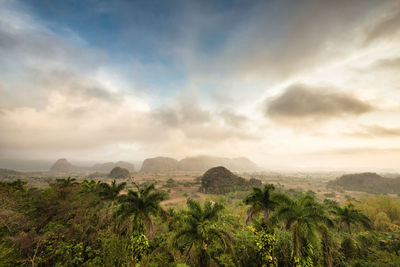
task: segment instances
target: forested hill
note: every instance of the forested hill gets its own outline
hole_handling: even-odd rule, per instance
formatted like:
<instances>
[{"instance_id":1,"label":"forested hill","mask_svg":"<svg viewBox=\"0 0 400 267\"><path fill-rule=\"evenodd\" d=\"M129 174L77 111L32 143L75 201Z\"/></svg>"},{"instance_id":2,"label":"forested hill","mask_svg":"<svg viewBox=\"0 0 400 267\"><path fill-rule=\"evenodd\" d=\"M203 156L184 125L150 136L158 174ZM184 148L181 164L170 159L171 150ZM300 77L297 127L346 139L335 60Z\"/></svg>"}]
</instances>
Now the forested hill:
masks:
<instances>
[{"instance_id":1,"label":"forested hill","mask_svg":"<svg viewBox=\"0 0 400 267\"><path fill-rule=\"evenodd\" d=\"M379 175L375 173L359 173L357 174L352 174L344 175L340 177L335 180L328 183L328 187L335 188L341 188L345 190L359 191L371 193L377 193L381 194L390 193L396 194L400 193L400 178L386 178Z\"/></svg>"}]
</instances>

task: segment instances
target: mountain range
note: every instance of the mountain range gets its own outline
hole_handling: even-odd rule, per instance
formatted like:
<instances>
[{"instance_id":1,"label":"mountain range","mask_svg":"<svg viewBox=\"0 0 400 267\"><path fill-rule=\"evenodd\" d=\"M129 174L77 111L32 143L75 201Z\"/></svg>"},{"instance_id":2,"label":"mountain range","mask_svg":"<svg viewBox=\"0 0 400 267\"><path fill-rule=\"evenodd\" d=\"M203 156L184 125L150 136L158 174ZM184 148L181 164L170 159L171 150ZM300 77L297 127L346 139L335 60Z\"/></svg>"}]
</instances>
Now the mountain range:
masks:
<instances>
[{"instance_id":1,"label":"mountain range","mask_svg":"<svg viewBox=\"0 0 400 267\"><path fill-rule=\"evenodd\" d=\"M50 171L50 172L59 173L81 172L82 171L92 171L104 173L109 173L113 168L118 167L124 168L127 169L132 172L135 171L134 165L130 163L122 161L114 162L99 163L94 165L90 167L86 167L76 166L70 163L67 159L63 158L58 160L51 166Z\"/></svg>"}]
</instances>

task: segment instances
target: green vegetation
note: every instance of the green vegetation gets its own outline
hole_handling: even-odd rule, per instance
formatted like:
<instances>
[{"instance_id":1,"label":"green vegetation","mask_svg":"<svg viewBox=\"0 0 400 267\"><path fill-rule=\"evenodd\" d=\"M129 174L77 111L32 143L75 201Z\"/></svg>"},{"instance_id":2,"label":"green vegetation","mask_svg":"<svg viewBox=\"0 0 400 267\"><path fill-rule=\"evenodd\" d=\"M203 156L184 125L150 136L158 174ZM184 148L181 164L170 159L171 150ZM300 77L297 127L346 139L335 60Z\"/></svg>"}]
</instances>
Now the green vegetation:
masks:
<instances>
[{"instance_id":1,"label":"green vegetation","mask_svg":"<svg viewBox=\"0 0 400 267\"><path fill-rule=\"evenodd\" d=\"M327 198L335 198L336 197L336 193L334 192L329 192L331 193L326 193L323 195Z\"/></svg>"},{"instance_id":2,"label":"green vegetation","mask_svg":"<svg viewBox=\"0 0 400 267\"><path fill-rule=\"evenodd\" d=\"M342 207L336 206L334 207L338 218L340 228L343 225L345 225L350 235L352 235L351 227L354 225L360 224L369 229L371 225L370 219L359 210L355 209L353 205L351 204L347 204L349 205L345 205Z\"/></svg>"},{"instance_id":3,"label":"green vegetation","mask_svg":"<svg viewBox=\"0 0 400 267\"><path fill-rule=\"evenodd\" d=\"M396 194L400 192L400 178L386 178L379 175L375 173L360 173L358 174L352 174L344 175L340 177L335 180L329 182L327 186L329 188L333 188L337 190L348 190L365 192L375 194L384 194L389 193Z\"/></svg>"},{"instance_id":4,"label":"green vegetation","mask_svg":"<svg viewBox=\"0 0 400 267\"><path fill-rule=\"evenodd\" d=\"M358 200L352 199L341 205L332 200L318 201L313 194L298 192L286 193L270 185L254 188L240 200L220 195L209 195L207 200L200 202L189 198L186 204L165 210L161 203L168 197L166 192L156 188L153 184L127 184L114 181L110 184L86 180L79 183L73 178L57 179L46 188L34 188L21 181L0 182L0 266L247 266L400 266L400 200L385 196L366 197Z\"/></svg>"},{"instance_id":5,"label":"green vegetation","mask_svg":"<svg viewBox=\"0 0 400 267\"><path fill-rule=\"evenodd\" d=\"M173 188L178 186L180 184L173 179L171 178L169 179L168 179L165 185L164 186L164 187L169 188Z\"/></svg>"},{"instance_id":6,"label":"green vegetation","mask_svg":"<svg viewBox=\"0 0 400 267\"><path fill-rule=\"evenodd\" d=\"M125 179L130 177L130 173L128 169L123 168L119 167L115 167L110 171L109 176L110 178L121 179Z\"/></svg>"},{"instance_id":7,"label":"green vegetation","mask_svg":"<svg viewBox=\"0 0 400 267\"><path fill-rule=\"evenodd\" d=\"M212 168L205 172L201 179L201 186L200 191L206 193L221 194L225 194L229 192L244 190L248 190L255 186L261 186L261 180L255 179L254 178L247 180L234 174L224 167L216 167Z\"/></svg>"},{"instance_id":8,"label":"green vegetation","mask_svg":"<svg viewBox=\"0 0 400 267\"><path fill-rule=\"evenodd\" d=\"M14 170L6 169L4 169L0 168L0 178L5 179L13 178L18 177L21 173Z\"/></svg>"},{"instance_id":9,"label":"green vegetation","mask_svg":"<svg viewBox=\"0 0 400 267\"><path fill-rule=\"evenodd\" d=\"M276 200L277 196L276 194L272 195L271 194L274 189L274 185L267 185L262 188L254 187L253 191L245 198L244 202L248 205L250 205L249 210L248 208L246 222L247 223L260 213L263 212L263 222L266 223L269 218L270 214L275 208L279 204Z\"/></svg>"},{"instance_id":10,"label":"green vegetation","mask_svg":"<svg viewBox=\"0 0 400 267\"><path fill-rule=\"evenodd\" d=\"M130 218L132 221L131 227L137 231L136 227L141 227L144 223L148 234L151 235L153 230L153 223L150 215L158 215L161 211L160 202L166 199L166 195L163 191L159 191L155 189L154 184L146 184L142 186L136 185L137 191L129 190L127 195L121 196L120 199L121 204L116 211L114 215L122 217L122 219Z\"/></svg>"},{"instance_id":11,"label":"green vegetation","mask_svg":"<svg viewBox=\"0 0 400 267\"><path fill-rule=\"evenodd\" d=\"M177 232L173 238L176 247L187 255L186 262L188 262L192 249L195 252L191 254L198 255L196 260L201 267L209 266L211 259L218 263L219 254L227 251L230 247L232 240L231 236L224 226L224 222L221 218L220 214L225 207L221 204L208 201L204 204L204 207L198 202L188 198L187 205L188 209L182 212L182 218Z\"/></svg>"}]
</instances>

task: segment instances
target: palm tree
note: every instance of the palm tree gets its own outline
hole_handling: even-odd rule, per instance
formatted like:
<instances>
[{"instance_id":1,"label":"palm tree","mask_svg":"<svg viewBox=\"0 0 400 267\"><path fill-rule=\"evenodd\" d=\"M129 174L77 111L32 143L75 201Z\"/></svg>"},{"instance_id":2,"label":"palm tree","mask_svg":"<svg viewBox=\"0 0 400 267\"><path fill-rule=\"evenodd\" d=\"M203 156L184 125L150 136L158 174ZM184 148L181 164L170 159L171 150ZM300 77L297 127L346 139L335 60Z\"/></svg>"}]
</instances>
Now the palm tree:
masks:
<instances>
[{"instance_id":1,"label":"palm tree","mask_svg":"<svg viewBox=\"0 0 400 267\"><path fill-rule=\"evenodd\" d=\"M97 190L100 183L101 182L97 182L97 183L93 180L88 181L88 180L85 179L84 181L80 183L81 188L82 188L81 192L85 193L94 192Z\"/></svg>"},{"instance_id":2,"label":"palm tree","mask_svg":"<svg viewBox=\"0 0 400 267\"><path fill-rule=\"evenodd\" d=\"M370 219L359 210L355 209L352 203L349 204L342 207L338 206L336 206L334 213L338 216L339 222L339 226L344 225L346 226L350 235L352 235L351 226L352 225L361 225L368 229L372 228L371 227L371 223Z\"/></svg>"},{"instance_id":3,"label":"palm tree","mask_svg":"<svg viewBox=\"0 0 400 267\"><path fill-rule=\"evenodd\" d=\"M199 250L198 260L199 266L204 267L209 266L209 262L212 257L208 252L207 248L215 242L219 242L224 250L230 248L230 243L232 239L228 232L222 229L218 225L220 214L224 207L223 205L209 201L205 202L203 206L198 202L189 198L187 201L187 209L183 214L181 227L177 232L174 238L174 245L184 250L186 249L186 256L185 263L189 260L191 249Z\"/></svg>"},{"instance_id":4,"label":"palm tree","mask_svg":"<svg viewBox=\"0 0 400 267\"><path fill-rule=\"evenodd\" d=\"M119 216L123 219L126 219L128 217L132 217L134 223L133 227L139 227L142 223L144 224L148 234L152 236L153 226L151 215L158 215L162 210L160 202L166 199L166 195L164 191L156 190L154 184L140 186L136 184L137 191L129 190L128 191L127 195L120 198L121 204L115 213L115 216Z\"/></svg>"},{"instance_id":5,"label":"palm tree","mask_svg":"<svg viewBox=\"0 0 400 267\"><path fill-rule=\"evenodd\" d=\"M321 235L321 239L323 258L324 262L323 266L330 267L334 266L333 265L333 257L332 252L334 244L333 243L333 239L331 231L329 230L327 226L323 224L319 224L319 231Z\"/></svg>"},{"instance_id":6,"label":"palm tree","mask_svg":"<svg viewBox=\"0 0 400 267\"><path fill-rule=\"evenodd\" d=\"M110 200L113 202L112 203L118 198L120 193L126 186L126 182L123 182L118 184L116 181L117 180L113 180L111 184L111 185L107 183L101 183L100 186L102 190L99 194L101 195L104 200Z\"/></svg>"},{"instance_id":7,"label":"palm tree","mask_svg":"<svg viewBox=\"0 0 400 267\"><path fill-rule=\"evenodd\" d=\"M257 215L262 212L264 213L264 224L270 216L271 211L273 211L277 205L277 202L273 200L272 192L275 188L272 184L268 184L261 188L257 187L253 187L253 191L245 198L244 202L248 205L251 205L247 212L246 224L250 222Z\"/></svg>"},{"instance_id":8,"label":"palm tree","mask_svg":"<svg viewBox=\"0 0 400 267\"><path fill-rule=\"evenodd\" d=\"M70 193L74 190L74 186L78 184L78 183L75 178L67 177L69 178L62 178L56 179L56 183L51 185L55 187L52 188L58 193L59 197L63 200L65 200L65 199L69 193Z\"/></svg>"},{"instance_id":9,"label":"palm tree","mask_svg":"<svg viewBox=\"0 0 400 267\"><path fill-rule=\"evenodd\" d=\"M287 230L289 230L291 234L292 260L306 260L303 256L307 257L312 248L311 244L317 242L317 232L322 233L322 237L327 238L326 234L327 234L325 226L332 226L333 224L328 215L324 206L315 201L314 197L310 195L306 195L296 200L286 197L286 199L281 198L281 207L276 212L271 220L276 222L283 221Z\"/></svg>"}]
</instances>

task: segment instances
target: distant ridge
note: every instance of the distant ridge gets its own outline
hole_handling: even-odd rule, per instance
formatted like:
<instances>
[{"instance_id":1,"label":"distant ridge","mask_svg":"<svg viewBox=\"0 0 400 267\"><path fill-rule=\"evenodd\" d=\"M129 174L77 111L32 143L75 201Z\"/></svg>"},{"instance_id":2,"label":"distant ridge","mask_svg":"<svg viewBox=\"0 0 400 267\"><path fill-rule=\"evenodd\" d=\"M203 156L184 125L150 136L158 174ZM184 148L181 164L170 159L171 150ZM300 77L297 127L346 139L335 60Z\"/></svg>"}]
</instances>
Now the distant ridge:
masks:
<instances>
[{"instance_id":1,"label":"distant ridge","mask_svg":"<svg viewBox=\"0 0 400 267\"><path fill-rule=\"evenodd\" d=\"M112 169L116 167L120 167L126 169L131 172L135 171L134 165L128 162L123 161L113 162L109 162L96 164L91 167L76 166L70 163L67 159L63 158L61 158L56 161L51 167L49 171L55 173L62 173L64 174L82 172L87 172L92 171L100 173L109 173Z\"/></svg>"},{"instance_id":2,"label":"distant ridge","mask_svg":"<svg viewBox=\"0 0 400 267\"><path fill-rule=\"evenodd\" d=\"M178 169L178 162L176 159L167 157L156 157L154 158L149 158L145 159L143 163L140 171L143 172L157 172L170 171L174 171Z\"/></svg>"},{"instance_id":3,"label":"distant ridge","mask_svg":"<svg viewBox=\"0 0 400 267\"><path fill-rule=\"evenodd\" d=\"M326 186L330 188L335 188L347 190L358 191L370 193L384 194L389 193L400 193L400 178L386 178L379 175L375 173L368 172L366 173L348 174L340 177L335 180L331 181Z\"/></svg>"},{"instance_id":4,"label":"distant ridge","mask_svg":"<svg viewBox=\"0 0 400 267\"><path fill-rule=\"evenodd\" d=\"M185 158L180 161L178 166L179 170L188 171L205 171L213 167L219 166L223 166L231 170L243 172L244 171L256 171L260 169L255 163L244 157L238 158L213 157L209 156L196 156L194 157L189 157Z\"/></svg>"},{"instance_id":5,"label":"distant ridge","mask_svg":"<svg viewBox=\"0 0 400 267\"><path fill-rule=\"evenodd\" d=\"M210 157L212 156L197 156L193 157L187 157L179 161L173 158L165 157L158 157L145 159L142 166L140 172L151 172L174 171L198 171L203 172L213 167L219 166L223 166L234 171L244 172L247 171L259 171L262 169L255 164L255 163L244 157L238 158Z\"/></svg>"},{"instance_id":6,"label":"distant ridge","mask_svg":"<svg viewBox=\"0 0 400 267\"><path fill-rule=\"evenodd\" d=\"M116 167L119 167L124 168L131 172L134 172L135 170L135 169L134 165L128 162L123 161L119 161L117 162L110 162L98 164L95 164L95 165L91 167L91 170L98 172L101 172L108 173L113 169Z\"/></svg>"}]
</instances>

